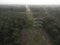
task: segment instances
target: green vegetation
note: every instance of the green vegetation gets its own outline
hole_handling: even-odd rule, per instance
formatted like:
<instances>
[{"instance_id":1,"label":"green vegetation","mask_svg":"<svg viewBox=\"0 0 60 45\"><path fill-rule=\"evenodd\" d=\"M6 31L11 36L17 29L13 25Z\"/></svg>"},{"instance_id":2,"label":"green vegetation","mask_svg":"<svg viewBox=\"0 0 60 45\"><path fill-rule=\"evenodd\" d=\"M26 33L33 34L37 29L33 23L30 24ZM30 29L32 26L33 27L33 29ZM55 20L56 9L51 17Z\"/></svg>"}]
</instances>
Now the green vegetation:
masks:
<instances>
[{"instance_id":1,"label":"green vegetation","mask_svg":"<svg viewBox=\"0 0 60 45\"><path fill-rule=\"evenodd\" d=\"M6 12L7 13L3 12L0 12L0 45L21 45L21 40L22 36L21 32L23 28L27 28L28 27L27 20L26 16L25 15L27 14L19 13L14 12L16 13L8 12L10 13Z\"/></svg>"},{"instance_id":2,"label":"green vegetation","mask_svg":"<svg viewBox=\"0 0 60 45\"><path fill-rule=\"evenodd\" d=\"M46 17L45 19L44 17L43 26L43 27L49 36L50 36L52 45L60 45L60 25L59 21L56 20L51 17Z\"/></svg>"},{"instance_id":3,"label":"green vegetation","mask_svg":"<svg viewBox=\"0 0 60 45\"><path fill-rule=\"evenodd\" d=\"M33 22L28 20L26 14L25 10L26 12L26 8L23 6L16 6L18 7L10 6L11 7L7 6L1 6L0 9L0 45L22 45L22 30L26 28L29 29L27 28L32 28L32 24Z\"/></svg>"},{"instance_id":4,"label":"green vegetation","mask_svg":"<svg viewBox=\"0 0 60 45\"><path fill-rule=\"evenodd\" d=\"M31 21L29 21L26 15L26 9L23 5L22 7L16 6L18 7L10 6L12 7L6 6L8 7L4 6L1 6L0 9L0 45L24 45L22 44L27 45L25 44L34 45L46 45L47 43L48 42L44 39L42 38L45 38L41 36L45 36L49 35L50 38L49 38L52 44L53 45L60 45L60 22L57 20L52 17L46 16L47 15L43 12L45 12L43 8L42 7L40 8L41 7L38 8L37 6L34 8L35 7L31 8L32 14L33 12L33 17L38 19L34 21L38 21L34 23L36 24L33 24L33 21L29 20ZM55 16L56 19L56 17L56 15L58 19L59 19L57 15L58 15L60 14L60 12L59 14L60 10L59 12L55 7L56 10L51 9L50 11L50 9L49 7L47 11L49 11L50 15L51 15ZM46 35L42 34L45 33L44 32L48 34ZM23 36L24 40L22 38ZM57 12L59 13L56 13Z\"/></svg>"}]
</instances>

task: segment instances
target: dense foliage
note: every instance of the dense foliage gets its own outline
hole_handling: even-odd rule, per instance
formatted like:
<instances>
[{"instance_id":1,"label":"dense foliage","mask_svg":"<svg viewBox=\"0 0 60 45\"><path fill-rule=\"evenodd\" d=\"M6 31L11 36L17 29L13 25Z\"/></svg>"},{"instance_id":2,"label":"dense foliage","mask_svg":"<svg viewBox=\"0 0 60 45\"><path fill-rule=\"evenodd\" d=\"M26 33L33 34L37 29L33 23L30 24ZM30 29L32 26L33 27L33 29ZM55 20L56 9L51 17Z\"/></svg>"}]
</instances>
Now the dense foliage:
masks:
<instances>
[{"instance_id":1,"label":"dense foliage","mask_svg":"<svg viewBox=\"0 0 60 45\"><path fill-rule=\"evenodd\" d=\"M51 39L52 45L60 45L60 26L59 21L56 20L50 17L51 18L47 17L45 19L44 17L43 27L44 27L46 32L47 32Z\"/></svg>"},{"instance_id":2,"label":"dense foliage","mask_svg":"<svg viewBox=\"0 0 60 45\"><path fill-rule=\"evenodd\" d=\"M0 9L0 45L21 45L22 41L22 33L21 33L23 29L27 28L31 28L32 27L33 29L33 22L28 20L26 16L26 12L24 11L26 11L25 7L21 6L23 7L16 6L18 7L10 6L12 7L6 6L8 7L4 6L1 6ZM37 19L38 21L37 20L38 24L38 26L41 26L39 28L43 27L44 31L48 32L47 33L50 37L52 45L60 45L60 22L55 19L51 17L46 17L46 16L44 12L43 8L37 9L37 5L34 9L34 7L32 8L31 9L34 14L33 13L34 18L38 17L36 18L45 17L45 18L42 19L44 20ZM58 9L59 10L55 9L57 10L50 9L46 10L51 14L49 15L52 15L58 18L60 17L60 10ZM40 23L42 26L39 25ZM36 25L35 29L37 27ZM32 34L34 35L33 32ZM35 38L34 40L36 40ZM5 7L5 8L4 9L4 7ZM37 14L37 12L38 12L38 13ZM57 12L58 12L58 13L57 14ZM57 17L57 15L58 15L58 16ZM35 25L35 24L34 23L34 25ZM39 33L40 33L40 32L39 31ZM41 35L40 34L40 36L41 36ZM38 37L39 39L39 36Z\"/></svg>"},{"instance_id":3,"label":"dense foliage","mask_svg":"<svg viewBox=\"0 0 60 45\"><path fill-rule=\"evenodd\" d=\"M28 27L26 16L25 15L27 14L18 13L14 12L16 13L10 12L0 12L0 45L20 45L21 44L21 40L22 34L21 33L22 29Z\"/></svg>"}]
</instances>

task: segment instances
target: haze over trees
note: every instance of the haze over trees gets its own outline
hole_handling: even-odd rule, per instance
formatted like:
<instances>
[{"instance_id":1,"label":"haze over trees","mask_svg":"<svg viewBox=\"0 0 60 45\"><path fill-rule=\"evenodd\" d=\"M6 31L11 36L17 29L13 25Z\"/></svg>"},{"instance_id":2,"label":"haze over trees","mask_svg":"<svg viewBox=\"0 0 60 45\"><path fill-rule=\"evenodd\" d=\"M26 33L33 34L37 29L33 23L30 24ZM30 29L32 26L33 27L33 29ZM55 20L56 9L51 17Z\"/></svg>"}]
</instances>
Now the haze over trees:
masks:
<instances>
[{"instance_id":1,"label":"haze over trees","mask_svg":"<svg viewBox=\"0 0 60 45\"><path fill-rule=\"evenodd\" d=\"M44 45L45 44L46 45L45 40L48 44L47 40L52 44L50 45L60 45L60 20L59 22L60 16L60 12L59 14L60 10L59 6L53 6L55 7L51 6L38 6L40 5L36 6L37 5L33 6L34 5L30 6L29 4L29 9L32 11L30 12L33 16L33 20L31 21L29 21L27 17L26 6L24 5L13 5L15 6L11 5L10 6L8 5L0 5L0 45L28 45L26 44L31 45L38 45L36 44L40 45ZM49 15L46 15L44 8L45 10L46 8L46 12L47 11ZM46 37L47 38L49 39L45 39ZM43 34L47 33L46 34L46 35ZM43 37L44 35L45 37L45 38Z\"/></svg>"}]
</instances>

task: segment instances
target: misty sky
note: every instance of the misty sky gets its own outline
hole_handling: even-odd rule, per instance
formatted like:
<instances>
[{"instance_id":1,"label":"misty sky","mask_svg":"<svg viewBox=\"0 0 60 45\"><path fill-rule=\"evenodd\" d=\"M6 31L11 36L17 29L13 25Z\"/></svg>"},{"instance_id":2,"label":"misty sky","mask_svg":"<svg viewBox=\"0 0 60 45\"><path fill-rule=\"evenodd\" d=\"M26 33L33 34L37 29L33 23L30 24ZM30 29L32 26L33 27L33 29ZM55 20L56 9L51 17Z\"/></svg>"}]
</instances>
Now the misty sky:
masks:
<instances>
[{"instance_id":1,"label":"misty sky","mask_svg":"<svg viewBox=\"0 0 60 45\"><path fill-rule=\"evenodd\" d=\"M35 5L33 4L40 5L52 5L52 4L56 5L60 5L60 0L0 0L0 4L31 4Z\"/></svg>"}]
</instances>

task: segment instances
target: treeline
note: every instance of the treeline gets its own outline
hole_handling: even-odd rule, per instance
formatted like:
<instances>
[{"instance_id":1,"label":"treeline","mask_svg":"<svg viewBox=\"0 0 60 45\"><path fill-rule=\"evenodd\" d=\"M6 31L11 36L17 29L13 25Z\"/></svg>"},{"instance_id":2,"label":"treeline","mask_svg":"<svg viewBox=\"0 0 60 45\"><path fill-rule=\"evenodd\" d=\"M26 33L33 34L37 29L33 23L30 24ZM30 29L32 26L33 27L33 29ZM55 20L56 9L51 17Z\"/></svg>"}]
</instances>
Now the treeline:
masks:
<instances>
[{"instance_id":1,"label":"treeline","mask_svg":"<svg viewBox=\"0 0 60 45\"><path fill-rule=\"evenodd\" d=\"M6 6L1 5L3 6L0 5L0 12L5 12L6 10L6 12L10 11L15 12L25 12L26 11L26 7L24 6L19 6L21 5L16 6L12 5L14 6L10 6L4 5Z\"/></svg>"}]
</instances>

